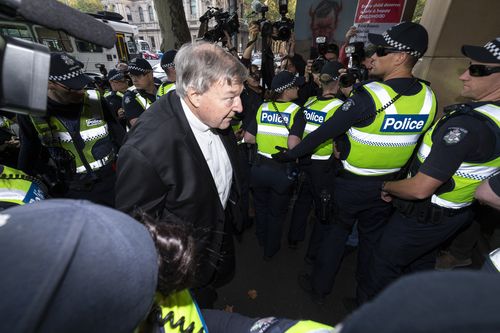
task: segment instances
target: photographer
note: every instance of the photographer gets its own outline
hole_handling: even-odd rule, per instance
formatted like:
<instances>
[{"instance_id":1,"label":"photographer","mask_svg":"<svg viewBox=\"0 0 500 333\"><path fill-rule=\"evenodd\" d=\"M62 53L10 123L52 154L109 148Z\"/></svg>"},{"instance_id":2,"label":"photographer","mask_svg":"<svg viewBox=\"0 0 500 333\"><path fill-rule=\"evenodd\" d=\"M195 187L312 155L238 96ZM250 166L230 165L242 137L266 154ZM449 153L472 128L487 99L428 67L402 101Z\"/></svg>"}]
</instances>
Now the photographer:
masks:
<instances>
[{"instance_id":1,"label":"photographer","mask_svg":"<svg viewBox=\"0 0 500 333\"><path fill-rule=\"evenodd\" d=\"M409 22L404 22L390 28L383 35L369 34L369 41L377 46L377 51L372 57L372 73L383 78L383 82L369 82L358 87L354 93L330 119L293 149L287 152L280 152L272 156L279 161L288 162L309 153L326 140L348 134L337 146L343 167L335 181L333 197L335 208L335 223L323 242L315 264L309 289L315 298L323 298L331 291L337 270L341 262L346 240L357 219L360 238L358 257L358 288L366 282L368 260L379 237L392 211L392 206L380 199L380 188L383 181L397 178L399 172L411 156L421 134L429 128L436 114L436 99L430 87L412 76L411 72L414 65L427 49L428 37L427 32L423 26Z\"/></svg>"}]
</instances>

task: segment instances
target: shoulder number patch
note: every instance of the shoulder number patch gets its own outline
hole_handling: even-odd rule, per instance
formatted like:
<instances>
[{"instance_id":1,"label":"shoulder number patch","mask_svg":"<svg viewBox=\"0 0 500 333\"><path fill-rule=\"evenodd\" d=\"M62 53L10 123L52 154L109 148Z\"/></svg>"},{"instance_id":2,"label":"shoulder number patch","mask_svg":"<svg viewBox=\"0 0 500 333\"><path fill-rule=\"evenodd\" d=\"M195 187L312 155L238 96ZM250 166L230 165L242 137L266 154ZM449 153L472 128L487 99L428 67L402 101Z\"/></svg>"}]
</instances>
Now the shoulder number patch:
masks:
<instances>
[{"instance_id":1,"label":"shoulder number patch","mask_svg":"<svg viewBox=\"0 0 500 333\"><path fill-rule=\"evenodd\" d=\"M447 133L443 136L443 140L446 144L451 145L459 143L466 136L468 132L466 129L458 127L451 127L447 129Z\"/></svg>"}]
</instances>

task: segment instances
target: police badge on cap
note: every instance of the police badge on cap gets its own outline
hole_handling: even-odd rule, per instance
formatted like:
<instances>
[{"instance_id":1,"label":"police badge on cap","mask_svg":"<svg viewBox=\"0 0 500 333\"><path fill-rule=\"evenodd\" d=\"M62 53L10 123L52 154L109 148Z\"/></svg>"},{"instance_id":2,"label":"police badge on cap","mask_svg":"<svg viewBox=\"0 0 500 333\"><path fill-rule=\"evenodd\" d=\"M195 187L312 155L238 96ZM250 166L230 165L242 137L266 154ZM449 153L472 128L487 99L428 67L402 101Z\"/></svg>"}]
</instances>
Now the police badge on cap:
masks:
<instances>
[{"instance_id":1,"label":"police badge on cap","mask_svg":"<svg viewBox=\"0 0 500 333\"><path fill-rule=\"evenodd\" d=\"M91 78L83 73L84 64L82 63L66 53L51 53L50 69L49 74L49 81L57 82L73 90L81 90L93 80Z\"/></svg>"}]
</instances>

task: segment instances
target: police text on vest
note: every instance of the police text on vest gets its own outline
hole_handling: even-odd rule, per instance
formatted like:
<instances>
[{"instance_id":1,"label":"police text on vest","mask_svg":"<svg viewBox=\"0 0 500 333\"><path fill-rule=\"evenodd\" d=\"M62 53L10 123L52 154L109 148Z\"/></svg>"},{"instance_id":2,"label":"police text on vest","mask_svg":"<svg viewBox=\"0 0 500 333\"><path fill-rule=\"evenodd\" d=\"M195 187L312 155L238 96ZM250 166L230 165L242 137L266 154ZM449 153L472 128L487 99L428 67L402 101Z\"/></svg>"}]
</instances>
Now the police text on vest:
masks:
<instances>
[{"instance_id":1,"label":"police text on vest","mask_svg":"<svg viewBox=\"0 0 500 333\"><path fill-rule=\"evenodd\" d=\"M421 132L428 118L428 115L386 115L380 129L381 132Z\"/></svg>"}]
</instances>

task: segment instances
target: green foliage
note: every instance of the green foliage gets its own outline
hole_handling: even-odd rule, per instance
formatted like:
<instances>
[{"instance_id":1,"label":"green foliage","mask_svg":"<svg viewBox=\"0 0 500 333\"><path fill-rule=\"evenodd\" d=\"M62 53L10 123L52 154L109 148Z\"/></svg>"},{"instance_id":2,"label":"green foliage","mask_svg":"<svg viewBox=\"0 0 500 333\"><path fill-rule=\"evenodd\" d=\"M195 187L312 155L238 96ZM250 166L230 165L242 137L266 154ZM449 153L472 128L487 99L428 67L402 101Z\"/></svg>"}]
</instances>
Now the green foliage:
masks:
<instances>
[{"instance_id":1,"label":"green foliage","mask_svg":"<svg viewBox=\"0 0 500 333\"><path fill-rule=\"evenodd\" d=\"M97 13L97 11L101 11L103 10L103 6L100 0L57 0L71 7L81 11L83 12L92 13Z\"/></svg>"},{"instance_id":2,"label":"green foliage","mask_svg":"<svg viewBox=\"0 0 500 333\"><path fill-rule=\"evenodd\" d=\"M261 2L269 7L269 11L265 14L267 19L273 21L277 20L280 18L278 2L277 0L261 0ZM288 0L288 10L287 17L295 20L295 12L297 0ZM251 4L253 0L243 0L243 3L245 14L244 18L252 12ZM261 18L260 14L248 19L250 21L255 20Z\"/></svg>"},{"instance_id":3,"label":"green foliage","mask_svg":"<svg viewBox=\"0 0 500 333\"><path fill-rule=\"evenodd\" d=\"M419 23L425 6L427 0L417 0L417 2L412 20L413 22L418 23Z\"/></svg>"}]
</instances>

